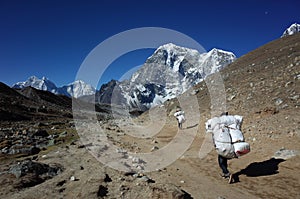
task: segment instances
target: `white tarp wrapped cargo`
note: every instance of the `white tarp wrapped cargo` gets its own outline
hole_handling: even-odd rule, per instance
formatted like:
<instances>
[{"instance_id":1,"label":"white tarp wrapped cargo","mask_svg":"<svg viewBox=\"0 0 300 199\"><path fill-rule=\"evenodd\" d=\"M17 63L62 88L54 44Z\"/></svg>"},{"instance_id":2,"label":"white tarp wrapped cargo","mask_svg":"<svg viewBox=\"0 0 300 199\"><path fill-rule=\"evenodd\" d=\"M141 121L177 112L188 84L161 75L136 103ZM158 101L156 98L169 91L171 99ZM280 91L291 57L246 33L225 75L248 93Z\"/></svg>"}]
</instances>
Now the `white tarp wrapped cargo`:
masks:
<instances>
[{"instance_id":1,"label":"white tarp wrapped cargo","mask_svg":"<svg viewBox=\"0 0 300 199\"><path fill-rule=\"evenodd\" d=\"M225 126L227 126L231 128L238 129L239 129L240 131L243 120L243 117L238 115L232 115L234 116L228 115L223 115L225 116L215 117L210 119L205 123L206 129L208 132L212 132L215 128L219 128Z\"/></svg>"},{"instance_id":2,"label":"white tarp wrapped cargo","mask_svg":"<svg viewBox=\"0 0 300 199\"><path fill-rule=\"evenodd\" d=\"M178 111L174 113L174 115L177 119L179 123L181 123L185 122L185 118L184 115L185 115L184 111Z\"/></svg>"},{"instance_id":3,"label":"white tarp wrapped cargo","mask_svg":"<svg viewBox=\"0 0 300 199\"><path fill-rule=\"evenodd\" d=\"M213 131L218 124L218 128L219 127L220 121L219 117L215 117L210 119L205 123L206 132L207 131L208 132L213 132Z\"/></svg>"},{"instance_id":4,"label":"white tarp wrapped cargo","mask_svg":"<svg viewBox=\"0 0 300 199\"><path fill-rule=\"evenodd\" d=\"M238 129L229 128L229 132L231 137L231 142L233 143L240 142L244 142L244 137L242 132Z\"/></svg>"},{"instance_id":5,"label":"white tarp wrapped cargo","mask_svg":"<svg viewBox=\"0 0 300 199\"><path fill-rule=\"evenodd\" d=\"M231 142L231 137L229 131L229 129L227 128L217 128L219 129L215 129L213 133L213 140L216 142L227 143L231 143L232 141Z\"/></svg>"},{"instance_id":6,"label":"white tarp wrapped cargo","mask_svg":"<svg viewBox=\"0 0 300 199\"><path fill-rule=\"evenodd\" d=\"M208 120L205 124L206 130L213 133L213 140L218 154L224 157L229 158L235 158L247 154L250 150L250 146L248 143L244 142L244 138L243 134L240 129L243 121L243 117L238 115L230 116L232 115L225 115L213 118Z\"/></svg>"},{"instance_id":7,"label":"white tarp wrapped cargo","mask_svg":"<svg viewBox=\"0 0 300 199\"><path fill-rule=\"evenodd\" d=\"M215 147L218 154L224 157L229 158L236 158L235 149L233 145L234 144L228 143L224 143L216 141L215 142Z\"/></svg>"},{"instance_id":8,"label":"white tarp wrapped cargo","mask_svg":"<svg viewBox=\"0 0 300 199\"><path fill-rule=\"evenodd\" d=\"M250 147L249 143L245 142L237 142L239 143L234 143L233 145L236 156L239 157L246 154L250 152Z\"/></svg>"}]
</instances>

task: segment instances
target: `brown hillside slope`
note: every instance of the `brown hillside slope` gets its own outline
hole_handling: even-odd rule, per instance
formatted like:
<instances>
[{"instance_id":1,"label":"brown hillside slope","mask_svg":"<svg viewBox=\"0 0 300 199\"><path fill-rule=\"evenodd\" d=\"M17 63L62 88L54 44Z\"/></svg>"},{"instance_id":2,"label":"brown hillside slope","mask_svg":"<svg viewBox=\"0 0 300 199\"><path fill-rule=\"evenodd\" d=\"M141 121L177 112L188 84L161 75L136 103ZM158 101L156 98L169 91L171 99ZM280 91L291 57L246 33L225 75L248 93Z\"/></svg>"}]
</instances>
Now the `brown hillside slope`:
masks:
<instances>
[{"instance_id":1,"label":"brown hillside slope","mask_svg":"<svg viewBox=\"0 0 300 199\"><path fill-rule=\"evenodd\" d=\"M232 114L238 114L244 116L243 130L247 141L251 144L251 153L243 157L239 160L232 160L229 167L233 172L237 172L240 182L232 185L223 195L229 194L228 198L239 198L230 193L232 187L236 188L240 191L249 193L258 198L299 198L300 182L300 174L296 171L300 169L300 160L299 155L285 161L275 160L271 159L276 151L286 149L300 152L300 117L299 113L300 103L300 33L292 36L279 39L271 42L255 50L240 58L230 65L225 68L221 73L225 86L227 103L226 101L227 110ZM209 109L209 93L204 83L201 83L194 88L201 90L197 95L202 115L200 122L198 143L196 138L193 146L197 149L202 144L201 135L204 136L204 122L211 117ZM217 181L219 169L217 165L215 153L213 151L201 161L196 161L195 164L199 169L193 173L202 172ZM192 193L197 193L197 185ZM185 190L189 191L189 187Z\"/></svg>"},{"instance_id":2,"label":"brown hillside slope","mask_svg":"<svg viewBox=\"0 0 300 199\"><path fill-rule=\"evenodd\" d=\"M200 107L199 111L201 115L198 127L198 133L193 143L184 156L168 167L165 175L158 174L153 176L167 182L171 181L180 186L195 198L216 198L220 196L226 198L299 198L300 182L300 159L299 155L300 147L300 117L299 113L300 101L300 34L279 39L271 42L259 48L240 58L220 72L225 87L227 111L232 114L238 114L244 117L243 130L247 142L251 143L251 152L243 157L229 161L229 168L231 172L235 173L236 183L229 186L219 176L220 170L217 164L216 152L212 148L210 136L205 134L204 124L207 119L211 118L211 96L204 81L183 95L189 96L198 91L197 96ZM170 112L178 104L177 100L172 100L165 103ZM289 159L288 155L278 159L273 159L274 156L286 152L296 156ZM176 130L168 128L169 142ZM157 140L165 141L168 136L157 135ZM214 79L215 74L207 79L206 83ZM185 129L183 133L189 134L189 129Z\"/></svg>"}]
</instances>

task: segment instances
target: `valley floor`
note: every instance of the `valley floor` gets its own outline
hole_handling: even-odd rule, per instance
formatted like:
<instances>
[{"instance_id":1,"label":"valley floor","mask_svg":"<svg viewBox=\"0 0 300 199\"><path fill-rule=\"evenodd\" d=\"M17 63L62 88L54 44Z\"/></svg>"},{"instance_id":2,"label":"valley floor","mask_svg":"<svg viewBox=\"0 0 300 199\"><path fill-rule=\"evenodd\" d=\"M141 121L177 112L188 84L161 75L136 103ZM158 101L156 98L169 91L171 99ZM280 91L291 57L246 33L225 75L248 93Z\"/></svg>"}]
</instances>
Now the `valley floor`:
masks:
<instances>
[{"instance_id":1,"label":"valley floor","mask_svg":"<svg viewBox=\"0 0 300 199\"><path fill-rule=\"evenodd\" d=\"M219 176L220 170L217 163L217 155L213 148L210 135L205 133L204 126L206 116L202 114L196 122L187 120L182 130L177 130L177 124L174 118L168 116L162 127L157 118L151 122L148 116L142 116L131 121L121 120L114 122L109 121L100 125L105 130L106 136L111 143L124 150L133 152L131 154L153 153L162 149L175 139L178 143L177 137L184 139L192 138L192 143L182 155L165 167L149 172L125 172L113 169L97 160L101 154L89 153L95 149L91 146L100 146L95 142L88 144L77 138L72 141L63 143L48 150L42 151L35 156L21 157L11 160L2 157L0 174L0 198L19 198L124 198L193 198L197 199L206 198L279 198L300 198L300 180L300 159L299 155L300 147L299 143L300 137L298 130L294 131L287 126L288 121L281 119L286 117L283 110L279 114L265 116L257 114L253 114L246 117L243 125L246 141L250 142L251 148L250 153L238 159L229 160L229 170L235 174L235 183L229 184ZM58 164L64 168L61 173L35 186L16 188L17 183L27 178L16 179L14 175L3 172L8 170L13 163L21 162L29 157L34 161L51 165ZM141 131L147 134L147 129L160 129L158 133L148 138L137 138L130 135L134 130L135 124L147 126ZM281 128L273 131L268 130L270 126L262 125L266 123L277 126L276 120L285 122ZM295 152L294 156L284 155L280 156L279 152ZM174 151L163 158L176 155Z\"/></svg>"}]
</instances>

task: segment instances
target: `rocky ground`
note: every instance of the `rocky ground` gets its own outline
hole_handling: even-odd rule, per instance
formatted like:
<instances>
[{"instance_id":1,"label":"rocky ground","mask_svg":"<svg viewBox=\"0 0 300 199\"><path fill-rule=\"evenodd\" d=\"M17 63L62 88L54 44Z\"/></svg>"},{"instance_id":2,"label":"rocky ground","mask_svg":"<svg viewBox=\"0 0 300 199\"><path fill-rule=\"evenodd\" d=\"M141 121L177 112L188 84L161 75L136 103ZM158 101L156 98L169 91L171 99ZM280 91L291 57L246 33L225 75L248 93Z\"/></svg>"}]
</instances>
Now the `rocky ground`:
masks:
<instances>
[{"instance_id":1,"label":"rocky ground","mask_svg":"<svg viewBox=\"0 0 300 199\"><path fill-rule=\"evenodd\" d=\"M45 117L33 120L9 121L1 121L0 132L0 198L139 198L211 198L215 199L232 198L300 198L300 155L300 117L299 112L300 100L300 33L270 43L242 57L219 73L224 81L226 109L231 114L238 114L244 117L242 128L246 141L251 145L251 153L229 161L229 169L234 175L234 183L230 184L220 176L220 170L217 164L217 155L213 148L210 135L205 132L205 122L219 111L214 107L213 90L208 89L216 76L211 76L204 82L197 85L177 99L167 101L164 105L156 108L137 117L107 117L101 116L96 122L82 116L78 121L67 117ZM172 114L178 105L184 107L187 119L182 130L178 130L176 121Z\"/></svg>"},{"instance_id":2,"label":"rocky ground","mask_svg":"<svg viewBox=\"0 0 300 199\"><path fill-rule=\"evenodd\" d=\"M1 173L0 177L1 187L1 198L141 198L299 198L300 178L298 171L300 167L299 150L299 129L294 132L292 127L287 127L282 131L270 132L265 124L272 122L275 127L277 121L284 121L283 125L288 122L285 110L275 114L269 113L253 113L253 118L245 118L243 126L246 139L251 145L251 152L239 159L229 160L229 167L231 172L235 173L235 183L229 184L219 176L220 170L217 165L216 153L212 148L211 137L204 132L204 121L202 116L198 126L190 128L185 124L183 130L178 131L174 118L169 118L161 131L150 139L134 138L126 133L131 127L121 129L115 122L103 124L108 133L109 140L117 146L127 151L138 153L159 150L168 144L178 133L189 137L196 129L197 133L188 150L174 162L163 168L149 172L145 172L141 169L126 172L113 169L97 160L89 150L90 146L85 146L82 141L74 136L57 145L50 146L36 154L14 158L3 155L1 162ZM64 130L69 134L73 129L68 130ZM203 150L209 153L203 154ZM146 117L141 121L145 121Z\"/></svg>"}]
</instances>

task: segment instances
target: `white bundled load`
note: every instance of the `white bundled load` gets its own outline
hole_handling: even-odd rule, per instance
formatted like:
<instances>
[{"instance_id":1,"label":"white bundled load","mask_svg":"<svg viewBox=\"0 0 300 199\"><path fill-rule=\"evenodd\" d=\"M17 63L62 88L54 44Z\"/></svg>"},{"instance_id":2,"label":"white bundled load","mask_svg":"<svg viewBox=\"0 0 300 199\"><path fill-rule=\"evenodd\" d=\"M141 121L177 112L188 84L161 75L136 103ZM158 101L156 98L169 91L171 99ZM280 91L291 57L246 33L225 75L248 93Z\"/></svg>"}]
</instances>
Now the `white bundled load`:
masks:
<instances>
[{"instance_id":1,"label":"white bundled load","mask_svg":"<svg viewBox=\"0 0 300 199\"><path fill-rule=\"evenodd\" d=\"M235 158L241 156L250 152L250 146L248 143L244 142L244 138L243 134L240 129L243 121L243 117L238 115L230 116L232 115L225 115L213 118L208 120L205 125L207 132L213 132L213 138L217 152L220 155L227 158Z\"/></svg>"},{"instance_id":2,"label":"white bundled load","mask_svg":"<svg viewBox=\"0 0 300 199\"><path fill-rule=\"evenodd\" d=\"M235 157L234 148L232 144L230 133L228 128L217 128L219 129L215 129L213 133L213 139L215 144L215 148L216 148L218 154L224 157L230 158L234 158Z\"/></svg>"},{"instance_id":3,"label":"white bundled load","mask_svg":"<svg viewBox=\"0 0 300 199\"><path fill-rule=\"evenodd\" d=\"M227 125L227 126L232 124L236 124L237 122L236 118L234 116L230 115L224 115L219 117L220 121L220 123L224 124L222 125Z\"/></svg>"},{"instance_id":4,"label":"white bundled load","mask_svg":"<svg viewBox=\"0 0 300 199\"><path fill-rule=\"evenodd\" d=\"M206 131L209 132L213 132L213 131L215 127L219 127L220 121L219 117L215 117L210 119L205 123Z\"/></svg>"},{"instance_id":5,"label":"white bundled load","mask_svg":"<svg viewBox=\"0 0 300 199\"><path fill-rule=\"evenodd\" d=\"M207 132L211 132L216 128L220 128L225 126L230 128L239 129L240 129L242 124L243 118L242 116L236 115L233 116L229 115L223 115L225 116L216 117L209 119L205 124L205 125Z\"/></svg>"},{"instance_id":6,"label":"white bundled load","mask_svg":"<svg viewBox=\"0 0 300 199\"><path fill-rule=\"evenodd\" d=\"M224 115L219 117L220 119L220 123L225 126L237 129L240 129L241 127L242 122L243 118L242 116L237 115L231 116L233 115Z\"/></svg>"},{"instance_id":7,"label":"white bundled load","mask_svg":"<svg viewBox=\"0 0 300 199\"><path fill-rule=\"evenodd\" d=\"M229 129L227 128L217 128L219 129L215 129L213 133L213 140L216 142L227 143L231 143L231 137L229 131Z\"/></svg>"},{"instance_id":8,"label":"white bundled load","mask_svg":"<svg viewBox=\"0 0 300 199\"><path fill-rule=\"evenodd\" d=\"M228 158L232 159L230 158L235 158L237 157L235 153L235 149L233 145L234 144L228 143L215 142L216 150L218 154L224 157Z\"/></svg>"},{"instance_id":9,"label":"white bundled load","mask_svg":"<svg viewBox=\"0 0 300 199\"><path fill-rule=\"evenodd\" d=\"M245 142L237 142L239 143L235 143L233 144L234 150L234 151L237 157L239 157L246 154L250 152L250 147L249 143Z\"/></svg>"},{"instance_id":10,"label":"white bundled load","mask_svg":"<svg viewBox=\"0 0 300 199\"><path fill-rule=\"evenodd\" d=\"M178 111L174 113L174 115L177 119L179 123L181 123L185 122L185 118L184 115L185 115L184 111Z\"/></svg>"},{"instance_id":11,"label":"white bundled load","mask_svg":"<svg viewBox=\"0 0 300 199\"><path fill-rule=\"evenodd\" d=\"M231 142L234 143L240 142L244 142L244 137L242 132L238 129L229 128L229 132L231 137Z\"/></svg>"},{"instance_id":12,"label":"white bundled load","mask_svg":"<svg viewBox=\"0 0 300 199\"><path fill-rule=\"evenodd\" d=\"M238 115L234 115L234 116L236 119L236 123L235 124L237 129L241 129L242 124L243 120L243 117Z\"/></svg>"}]
</instances>

